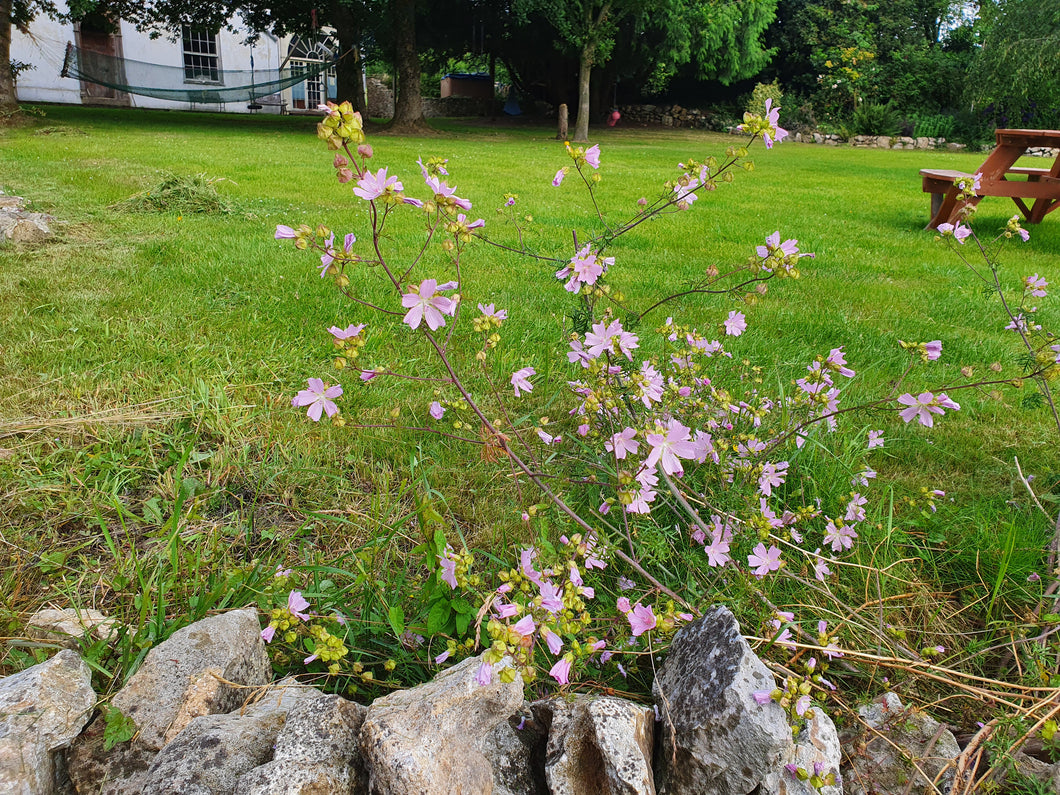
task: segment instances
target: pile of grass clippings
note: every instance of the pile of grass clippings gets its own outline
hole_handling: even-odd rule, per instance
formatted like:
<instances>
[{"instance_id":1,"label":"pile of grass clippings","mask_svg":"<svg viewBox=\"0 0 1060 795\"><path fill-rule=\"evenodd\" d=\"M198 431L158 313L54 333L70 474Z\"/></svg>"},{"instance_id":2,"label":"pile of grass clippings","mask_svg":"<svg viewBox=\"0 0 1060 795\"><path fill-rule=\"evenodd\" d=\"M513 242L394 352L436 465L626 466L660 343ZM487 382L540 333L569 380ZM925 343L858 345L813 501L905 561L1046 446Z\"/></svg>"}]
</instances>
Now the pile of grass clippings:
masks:
<instances>
[{"instance_id":1,"label":"pile of grass clippings","mask_svg":"<svg viewBox=\"0 0 1060 795\"><path fill-rule=\"evenodd\" d=\"M232 214L236 209L233 202L219 194L216 188L217 183L223 181L224 177L209 177L204 174L185 176L178 175L166 172L156 186L133 195L126 199L110 206L112 210L128 213L149 213L170 212L208 214Z\"/></svg>"}]
</instances>

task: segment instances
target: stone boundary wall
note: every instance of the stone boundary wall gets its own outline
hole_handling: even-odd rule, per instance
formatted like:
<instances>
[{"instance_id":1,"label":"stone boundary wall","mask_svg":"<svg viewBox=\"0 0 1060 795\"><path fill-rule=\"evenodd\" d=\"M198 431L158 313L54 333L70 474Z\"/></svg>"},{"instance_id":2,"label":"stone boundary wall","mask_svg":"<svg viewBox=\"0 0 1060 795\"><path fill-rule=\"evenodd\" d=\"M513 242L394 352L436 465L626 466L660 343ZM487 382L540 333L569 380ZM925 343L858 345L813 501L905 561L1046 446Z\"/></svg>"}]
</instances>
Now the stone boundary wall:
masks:
<instances>
[{"instance_id":1,"label":"stone boundary wall","mask_svg":"<svg viewBox=\"0 0 1060 795\"><path fill-rule=\"evenodd\" d=\"M719 117L710 111L684 107L677 104L639 104L618 106L624 120L647 124L657 124L664 127L717 130L741 136L733 127L721 127ZM943 149L958 151L966 149L966 145L941 138L897 136L857 136L844 142L839 135L816 132L810 133L796 133L791 136L793 141L834 146L847 143L855 147L868 147L890 149ZM1056 157L1059 150L1042 147L1030 150L1026 153L1031 156Z\"/></svg>"},{"instance_id":2,"label":"stone boundary wall","mask_svg":"<svg viewBox=\"0 0 1060 795\"><path fill-rule=\"evenodd\" d=\"M488 116L499 108L495 100L463 97L431 98L422 98L424 114L427 118L447 117ZM378 78L370 78L367 82L367 94L368 116L375 118L391 118L394 113L394 95L390 88Z\"/></svg>"}]
</instances>

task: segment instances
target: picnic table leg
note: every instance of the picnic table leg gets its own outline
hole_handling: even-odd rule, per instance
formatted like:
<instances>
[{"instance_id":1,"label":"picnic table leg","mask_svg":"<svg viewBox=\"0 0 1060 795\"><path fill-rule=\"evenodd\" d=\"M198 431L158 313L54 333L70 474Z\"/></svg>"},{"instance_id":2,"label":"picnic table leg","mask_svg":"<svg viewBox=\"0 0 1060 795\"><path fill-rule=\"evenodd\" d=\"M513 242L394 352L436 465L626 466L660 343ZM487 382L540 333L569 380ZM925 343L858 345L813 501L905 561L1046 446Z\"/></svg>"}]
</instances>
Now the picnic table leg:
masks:
<instances>
[{"instance_id":1,"label":"picnic table leg","mask_svg":"<svg viewBox=\"0 0 1060 795\"><path fill-rule=\"evenodd\" d=\"M930 193L932 215L928 225L924 228L929 230L934 229L941 223L955 223L956 214L959 208L956 198L959 192L955 186L944 193Z\"/></svg>"}]
</instances>

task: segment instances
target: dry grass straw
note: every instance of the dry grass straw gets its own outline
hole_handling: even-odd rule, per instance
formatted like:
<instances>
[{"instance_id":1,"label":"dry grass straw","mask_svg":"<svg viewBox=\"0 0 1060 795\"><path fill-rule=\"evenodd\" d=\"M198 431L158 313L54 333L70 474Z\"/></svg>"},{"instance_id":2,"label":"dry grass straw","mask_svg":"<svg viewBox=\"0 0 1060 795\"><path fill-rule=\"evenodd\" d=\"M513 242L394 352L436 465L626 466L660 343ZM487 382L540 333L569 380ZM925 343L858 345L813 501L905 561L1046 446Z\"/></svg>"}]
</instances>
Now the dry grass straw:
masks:
<instances>
[{"instance_id":1,"label":"dry grass straw","mask_svg":"<svg viewBox=\"0 0 1060 795\"><path fill-rule=\"evenodd\" d=\"M23 435L45 432L49 433L63 431L89 429L95 426L128 427L159 424L171 420L190 416L191 412L187 409L162 408L165 404L172 403L176 398L165 398L129 406L118 406L70 417L27 418L9 421L0 421L0 439Z\"/></svg>"},{"instance_id":2,"label":"dry grass straw","mask_svg":"<svg viewBox=\"0 0 1060 795\"><path fill-rule=\"evenodd\" d=\"M232 201L220 195L215 187L218 182L225 181L224 177L209 177L204 174L190 175L180 175L164 172L161 181L154 187L136 194L120 202L110 205L109 209L127 213L147 213L170 212L208 214L232 214L236 209Z\"/></svg>"}]
</instances>

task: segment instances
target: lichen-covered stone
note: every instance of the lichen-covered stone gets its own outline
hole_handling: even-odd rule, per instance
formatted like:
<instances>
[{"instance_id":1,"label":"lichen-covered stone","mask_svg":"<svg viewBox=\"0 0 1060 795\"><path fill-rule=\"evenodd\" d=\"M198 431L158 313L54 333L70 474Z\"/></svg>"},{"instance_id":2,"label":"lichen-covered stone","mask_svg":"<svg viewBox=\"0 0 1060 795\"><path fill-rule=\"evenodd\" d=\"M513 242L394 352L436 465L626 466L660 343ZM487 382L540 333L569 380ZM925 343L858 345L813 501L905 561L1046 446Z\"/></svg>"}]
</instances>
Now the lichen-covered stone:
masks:
<instances>
[{"instance_id":1,"label":"lichen-covered stone","mask_svg":"<svg viewBox=\"0 0 1060 795\"><path fill-rule=\"evenodd\" d=\"M774 677L748 646L732 613L723 606L713 606L703 617L685 626L675 636L666 659L653 685L653 694L661 719L656 728L655 784L660 795L745 795L761 785L766 792L777 791L783 753L790 745L791 733L782 709L776 704L758 705L752 695L755 691L774 689Z\"/></svg>"},{"instance_id":2,"label":"lichen-covered stone","mask_svg":"<svg viewBox=\"0 0 1060 795\"><path fill-rule=\"evenodd\" d=\"M879 792L904 792L912 780L912 791L919 791L929 784L909 760L915 760L918 769L930 779L939 779L935 785L941 792L949 792L955 776L953 761L961 751L952 733L928 715L913 708L904 708L896 693L886 694L857 710L868 730L852 739L844 746L848 752L844 781L849 795L873 795Z\"/></svg>"},{"instance_id":3,"label":"lichen-covered stone","mask_svg":"<svg viewBox=\"0 0 1060 795\"><path fill-rule=\"evenodd\" d=\"M781 772L778 795L842 795L843 789L840 769L841 746L833 721L819 708L814 708L812 717L808 718L799 733L796 741L783 761L810 773L818 773L823 778L833 773L836 783L817 789L808 782L794 777L786 769Z\"/></svg>"},{"instance_id":4,"label":"lichen-covered stone","mask_svg":"<svg viewBox=\"0 0 1060 795\"><path fill-rule=\"evenodd\" d=\"M277 737L272 760L249 771L239 778L235 791L241 795L345 795L366 791L367 779L358 752L357 739L367 711L365 707L335 695L329 695L300 704L288 713L287 721Z\"/></svg>"},{"instance_id":5,"label":"lichen-covered stone","mask_svg":"<svg viewBox=\"0 0 1060 795\"><path fill-rule=\"evenodd\" d=\"M96 698L91 686L91 671L79 655L69 650L62 650L51 659L0 680L0 793L15 795L45 795L54 792L55 754L73 740L88 721L94 708Z\"/></svg>"},{"instance_id":6,"label":"lichen-covered stone","mask_svg":"<svg viewBox=\"0 0 1060 795\"><path fill-rule=\"evenodd\" d=\"M409 690L395 692L379 699L371 705L361 731L360 747L368 770L370 791L375 795L410 795L414 793L491 793L495 785L494 767L483 751L483 739L498 725L517 713L523 702L523 682L517 674L512 683L502 683L496 675L491 684L483 686L476 683L476 674L481 662L480 658L469 658L438 675L433 681Z\"/></svg>"},{"instance_id":7,"label":"lichen-covered stone","mask_svg":"<svg viewBox=\"0 0 1060 795\"><path fill-rule=\"evenodd\" d=\"M224 613L204 619L180 630L150 651L139 669L112 700L112 706L134 720L138 729L137 741L146 748L160 750L197 716L226 713L240 706L248 694L239 686L264 686L271 680L271 668L260 633L257 611L251 608Z\"/></svg>"},{"instance_id":8,"label":"lichen-covered stone","mask_svg":"<svg viewBox=\"0 0 1060 795\"><path fill-rule=\"evenodd\" d=\"M530 705L524 705L519 715L513 716L506 722L498 722L483 739L482 752L492 767L493 775L493 795L549 795L544 776L544 757L547 738L542 729L533 719Z\"/></svg>"},{"instance_id":9,"label":"lichen-covered stone","mask_svg":"<svg viewBox=\"0 0 1060 795\"><path fill-rule=\"evenodd\" d=\"M539 722L549 726L545 763L545 774L550 795L655 795L651 771L652 741L654 717L651 709L618 698L577 696L572 699L555 698L534 703L533 708Z\"/></svg>"},{"instance_id":10,"label":"lichen-covered stone","mask_svg":"<svg viewBox=\"0 0 1060 795\"><path fill-rule=\"evenodd\" d=\"M270 710L258 715L241 715L237 713L196 717L178 736L156 755L147 774L142 795L226 795L236 792L236 783L240 776L270 760L277 735L285 720L284 713Z\"/></svg>"},{"instance_id":11,"label":"lichen-covered stone","mask_svg":"<svg viewBox=\"0 0 1060 795\"><path fill-rule=\"evenodd\" d=\"M367 792L363 784L357 785L352 768L341 769L303 762L274 760L251 770L239 778L235 792L239 795L360 795Z\"/></svg>"},{"instance_id":12,"label":"lichen-covered stone","mask_svg":"<svg viewBox=\"0 0 1060 795\"><path fill-rule=\"evenodd\" d=\"M261 637L257 611L251 608L209 617L181 629L149 652L141 666L112 700L110 705L135 722L138 733L132 742L120 743L109 750L104 749L104 722L98 718L74 743L67 755L69 775L78 792L106 795L140 795L144 790L147 772L156 754L198 716L227 713L242 706L255 695L249 688L264 687L271 682L271 667Z\"/></svg>"},{"instance_id":13,"label":"lichen-covered stone","mask_svg":"<svg viewBox=\"0 0 1060 795\"><path fill-rule=\"evenodd\" d=\"M56 609L41 609L32 616L27 623L26 633L29 637L40 640L51 641L76 650L80 640L90 634L97 639L106 640L114 636L115 630L115 621L95 609L83 609L67 608L62 610Z\"/></svg>"}]
</instances>

